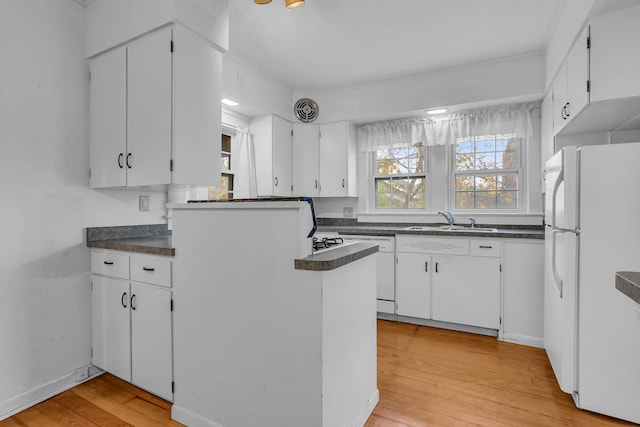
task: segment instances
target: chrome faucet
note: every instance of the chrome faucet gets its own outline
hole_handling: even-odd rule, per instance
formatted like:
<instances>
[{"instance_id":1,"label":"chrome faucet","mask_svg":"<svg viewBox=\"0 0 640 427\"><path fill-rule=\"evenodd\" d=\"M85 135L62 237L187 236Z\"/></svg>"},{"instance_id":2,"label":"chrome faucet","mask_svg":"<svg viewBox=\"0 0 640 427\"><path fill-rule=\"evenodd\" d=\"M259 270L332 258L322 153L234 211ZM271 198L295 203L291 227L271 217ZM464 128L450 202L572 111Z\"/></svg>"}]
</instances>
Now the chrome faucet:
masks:
<instances>
[{"instance_id":1,"label":"chrome faucet","mask_svg":"<svg viewBox=\"0 0 640 427\"><path fill-rule=\"evenodd\" d=\"M470 217L468 218L470 223L470 228L475 228L476 221L474 217Z\"/></svg>"},{"instance_id":2,"label":"chrome faucet","mask_svg":"<svg viewBox=\"0 0 640 427\"><path fill-rule=\"evenodd\" d=\"M442 215L445 219L449 225L449 226L453 226L454 224L454 218L452 214L448 211L439 211L438 214Z\"/></svg>"}]
</instances>

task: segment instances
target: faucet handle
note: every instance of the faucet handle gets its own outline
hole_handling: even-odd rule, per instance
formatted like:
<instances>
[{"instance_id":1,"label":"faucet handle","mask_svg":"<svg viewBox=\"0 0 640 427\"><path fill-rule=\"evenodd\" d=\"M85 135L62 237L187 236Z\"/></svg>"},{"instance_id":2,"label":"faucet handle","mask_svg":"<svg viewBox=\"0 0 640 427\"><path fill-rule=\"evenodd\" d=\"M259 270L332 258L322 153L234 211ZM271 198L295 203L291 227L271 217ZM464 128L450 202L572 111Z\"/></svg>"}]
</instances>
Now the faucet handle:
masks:
<instances>
[{"instance_id":1,"label":"faucet handle","mask_svg":"<svg viewBox=\"0 0 640 427\"><path fill-rule=\"evenodd\" d=\"M476 221L474 217L470 217L467 219L469 219L471 226L471 228L475 228L475 225Z\"/></svg>"}]
</instances>

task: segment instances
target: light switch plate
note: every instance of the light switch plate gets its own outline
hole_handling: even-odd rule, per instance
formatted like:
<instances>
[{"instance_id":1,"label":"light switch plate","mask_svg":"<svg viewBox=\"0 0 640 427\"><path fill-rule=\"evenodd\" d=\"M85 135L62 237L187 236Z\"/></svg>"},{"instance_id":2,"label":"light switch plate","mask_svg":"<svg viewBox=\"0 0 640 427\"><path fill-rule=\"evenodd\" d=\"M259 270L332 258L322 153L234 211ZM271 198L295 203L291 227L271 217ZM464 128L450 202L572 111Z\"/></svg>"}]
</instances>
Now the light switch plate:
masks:
<instances>
[{"instance_id":1,"label":"light switch plate","mask_svg":"<svg viewBox=\"0 0 640 427\"><path fill-rule=\"evenodd\" d=\"M147 195L140 195L139 198L139 211L143 212L147 212L150 210L149 203L150 205L149 196Z\"/></svg>"}]
</instances>

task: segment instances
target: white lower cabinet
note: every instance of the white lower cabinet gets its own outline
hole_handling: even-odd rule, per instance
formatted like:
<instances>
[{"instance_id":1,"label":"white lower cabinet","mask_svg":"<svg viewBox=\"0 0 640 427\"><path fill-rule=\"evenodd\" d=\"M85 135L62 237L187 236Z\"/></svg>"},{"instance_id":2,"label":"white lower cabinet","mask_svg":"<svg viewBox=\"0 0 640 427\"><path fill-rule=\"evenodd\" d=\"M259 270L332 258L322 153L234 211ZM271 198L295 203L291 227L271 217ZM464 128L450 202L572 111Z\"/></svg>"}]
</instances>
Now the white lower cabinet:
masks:
<instances>
[{"instance_id":1,"label":"white lower cabinet","mask_svg":"<svg viewBox=\"0 0 640 427\"><path fill-rule=\"evenodd\" d=\"M397 310L398 315L498 330L500 326L501 252L501 240L436 237L397 236L397 264L396 268Z\"/></svg>"},{"instance_id":2,"label":"white lower cabinet","mask_svg":"<svg viewBox=\"0 0 640 427\"><path fill-rule=\"evenodd\" d=\"M417 253L397 253L396 278L396 292L397 314L401 316L405 316L429 319L431 318L431 282L429 270L430 256L425 254Z\"/></svg>"},{"instance_id":3,"label":"white lower cabinet","mask_svg":"<svg viewBox=\"0 0 640 427\"><path fill-rule=\"evenodd\" d=\"M434 256L431 286L432 313L432 319L435 320L499 330L500 324L500 259L472 256Z\"/></svg>"},{"instance_id":4,"label":"white lower cabinet","mask_svg":"<svg viewBox=\"0 0 640 427\"><path fill-rule=\"evenodd\" d=\"M163 257L139 255L130 255L114 252L93 250L92 255L92 350L94 365L165 399L173 400L172 323L172 293L170 289L171 261ZM144 279L146 283L130 280L132 278Z\"/></svg>"}]
</instances>

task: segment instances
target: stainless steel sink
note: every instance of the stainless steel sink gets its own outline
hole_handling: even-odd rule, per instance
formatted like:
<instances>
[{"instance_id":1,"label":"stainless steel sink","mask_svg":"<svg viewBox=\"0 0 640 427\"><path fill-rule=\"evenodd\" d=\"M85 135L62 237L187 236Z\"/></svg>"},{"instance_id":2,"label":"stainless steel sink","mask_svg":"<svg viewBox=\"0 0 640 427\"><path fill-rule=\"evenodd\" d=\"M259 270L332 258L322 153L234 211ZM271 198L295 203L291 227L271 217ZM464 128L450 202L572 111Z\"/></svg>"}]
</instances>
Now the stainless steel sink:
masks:
<instances>
[{"instance_id":1,"label":"stainless steel sink","mask_svg":"<svg viewBox=\"0 0 640 427\"><path fill-rule=\"evenodd\" d=\"M404 228L404 230L423 231L430 231L437 230L441 230L441 227L435 226L412 226Z\"/></svg>"},{"instance_id":2,"label":"stainless steel sink","mask_svg":"<svg viewBox=\"0 0 640 427\"><path fill-rule=\"evenodd\" d=\"M495 228L472 227L454 226L443 226L442 230L450 232L496 232L499 231Z\"/></svg>"}]
</instances>

